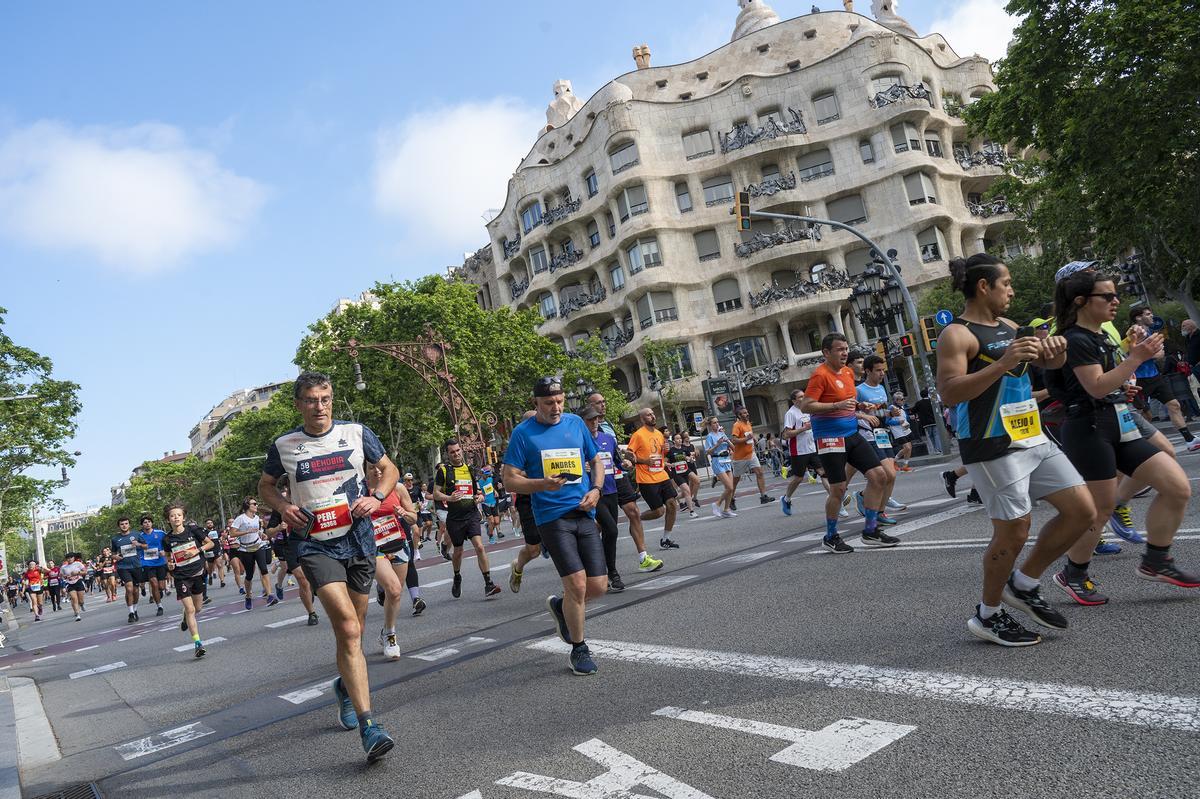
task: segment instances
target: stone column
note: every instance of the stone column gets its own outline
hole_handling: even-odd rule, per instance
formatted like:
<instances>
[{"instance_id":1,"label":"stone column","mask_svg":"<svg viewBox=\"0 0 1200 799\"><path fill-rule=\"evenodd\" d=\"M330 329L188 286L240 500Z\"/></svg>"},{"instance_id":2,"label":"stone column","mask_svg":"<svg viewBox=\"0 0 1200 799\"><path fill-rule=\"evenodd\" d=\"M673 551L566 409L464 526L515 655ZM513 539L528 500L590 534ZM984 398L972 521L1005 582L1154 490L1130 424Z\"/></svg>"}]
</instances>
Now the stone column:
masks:
<instances>
[{"instance_id":1,"label":"stone column","mask_svg":"<svg viewBox=\"0 0 1200 799\"><path fill-rule=\"evenodd\" d=\"M784 318L779 321L780 334L782 338L787 360L789 364L794 364L796 359L797 354L794 349L790 335L790 322Z\"/></svg>"}]
</instances>

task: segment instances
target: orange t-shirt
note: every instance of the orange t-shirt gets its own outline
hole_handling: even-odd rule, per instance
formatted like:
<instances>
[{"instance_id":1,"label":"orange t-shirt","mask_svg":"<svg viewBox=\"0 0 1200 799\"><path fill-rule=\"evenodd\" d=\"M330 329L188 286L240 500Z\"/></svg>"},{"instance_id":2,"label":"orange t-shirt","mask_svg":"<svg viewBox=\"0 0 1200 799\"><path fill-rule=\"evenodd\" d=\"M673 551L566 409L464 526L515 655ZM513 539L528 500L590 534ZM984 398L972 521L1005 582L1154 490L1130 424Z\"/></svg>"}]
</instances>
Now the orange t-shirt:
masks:
<instances>
[{"instance_id":1,"label":"orange t-shirt","mask_svg":"<svg viewBox=\"0 0 1200 799\"><path fill-rule=\"evenodd\" d=\"M665 441L663 435L659 431L650 429L642 426L633 433L629 441L628 448L640 459L651 459L650 465L638 463L636 467L636 482L640 484L656 484L667 480L668 476L663 465L664 459Z\"/></svg>"},{"instance_id":2,"label":"orange t-shirt","mask_svg":"<svg viewBox=\"0 0 1200 799\"><path fill-rule=\"evenodd\" d=\"M753 444L745 443L739 443L739 440L744 442L746 435L753 432L753 427L751 423L738 420L733 425L731 438L732 448L732 460L747 461L753 457L754 453L754 448Z\"/></svg>"}]
</instances>

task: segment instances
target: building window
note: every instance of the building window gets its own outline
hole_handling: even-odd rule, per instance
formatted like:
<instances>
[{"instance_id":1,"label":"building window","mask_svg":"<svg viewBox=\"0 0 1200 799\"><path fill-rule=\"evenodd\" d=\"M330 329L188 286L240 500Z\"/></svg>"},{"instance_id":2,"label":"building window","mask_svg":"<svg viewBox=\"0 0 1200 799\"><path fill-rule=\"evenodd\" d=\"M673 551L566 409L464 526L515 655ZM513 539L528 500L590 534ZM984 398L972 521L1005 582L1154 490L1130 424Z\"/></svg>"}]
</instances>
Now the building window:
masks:
<instances>
[{"instance_id":1,"label":"building window","mask_svg":"<svg viewBox=\"0 0 1200 799\"><path fill-rule=\"evenodd\" d=\"M686 213L692 211L693 207L687 182L682 181L675 184L675 190L677 199L677 203L680 213Z\"/></svg>"},{"instance_id":2,"label":"building window","mask_svg":"<svg viewBox=\"0 0 1200 799\"><path fill-rule=\"evenodd\" d=\"M585 182L587 193L589 198L595 196L598 192L598 178L594 170L588 172L585 178Z\"/></svg>"},{"instance_id":3,"label":"building window","mask_svg":"<svg viewBox=\"0 0 1200 799\"><path fill-rule=\"evenodd\" d=\"M615 238L616 230L616 224L614 218L611 213L606 213L605 215L608 232L610 239Z\"/></svg>"},{"instance_id":4,"label":"building window","mask_svg":"<svg viewBox=\"0 0 1200 799\"><path fill-rule=\"evenodd\" d=\"M921 141L914 126L910 123L905 122L892 125L890 129L895 151L899 153L910 151L921 151Z\"/></svg>"},{"instance_id":5,"label":"building window","mask_svg":"<svg viewBox=\"0 0 1200 799\"><path fill-rule=\"evenodd\" d=\"M941 239L939 232L936 227L929 227L918 234L917 240L921 257L923 263L928 263L943 260L943 255Z\"/></svg>"},{"instance_id":6,"label":"building window","mask_svg":"<svg viewBox=\"0 0 1200 799\"><path fill-rule=\"evenodd\" d=\"M571 239L567 237L560 245L560 249L562 254L567 254L575 252L575 248Z\"/></svg>"},{"instance_id":7,"label":"building window","mask_svg":"<svg viewBox=\"0 0 1200 799\"><path fill-rule=\"evenodd\" d=\"M608 270L611 284L614 292L625 288L625 276L623 267L618 263L613 263Z\"/></svg>"},{"instance_id":8,"label":"building window","mask_svg":"<svg viewBox=\"0 0 1200 799\"><path fill-rule=\"evenodd\" d=\"M890 90L893 85L903 85L904 82L902 76L898 73L888 73L872 79L869 98L873 99L878 93L885 93Z\"/></svg>"},{"instance_id":9,"label":"building window","mask_svg":"<svg viewBox=\"0 0 1200 799\"><path fill-rule=\"evenodd\" d=\"M638 314L640 329L646 329L657 323L678 320L678 315L672 292L648 292L639 299L636 304Z\"/></svg>"},{"instance_id":10,"label":"building window","mask_svg":"<svg viewBox=\"0 0 1200 799\"><path fill-rule=\"evenodd\" d=\"M648 369L652 371L659 380L680 380L693 374L689 348L687 344L681 344L671 350L665 351L652 363L648 364Z\"/></svg>"},{"instance_id":11,"label":"building window","mask_svg":"<svg viewBox=\"0 0 1200 799\"><path fill-rule=\"evenodd\" d=\"M715 151L710 130L705 129L690 132L683 135L682 140L686 159L689 160L713 154Z\"/></svg>"},{"instance_id":12,"label":"building window","mask_svg":"<svg viewBox=\"0 0 1200 799\"><path fill-rule=\"evenodd\" d=\"M785 270L778 270L772 273L772 285L777 288L786 288L795 284L798 278L796 270L787 269Z\"/></svg>"},{"instance_id":13,"label":"building window","mask_svg":"<svg viewBox=\"0 0 1200 799\"><path fill-rule=\"evenodd\" d=\"M856 225L866 222L867 216L861 195L854 194L828 202L826 211L828 218L849 225Z\"/></svg>"},{"instance_id":14,"label":"building window","mask_svg":"<svg viewBox=\"0 0 1200 799\"><path fill-rule=\"evenodd\" d=\"M713 286L713 292L716 311L720 314L740 309L742 305L740 286L735 278L728 278L717 282Z\"/></svg>"},{"instance_id":15,"label":"building window","mask_svg":"<svg viewBox=\"0 0 1200 799\"><path fill-rule=\"evenodd\" d=\"M638 152L636 142L630 141L619 146L610 152L610 161L612 172L615 175L638 164L639 160Z\"/></svg>"},{"instance_id":16,"label":"building window","mask_svg":"<svg viewBox=\"0 0 1200 799\"><path fill-rule=\"evenodd\" d=\"M730 175L722 175L707 180L702 183L706 207L732 202L734 195L733 183Z\"/></svg>"},{"instance_id":17,"label":"building window","mask_svg":"<svg viewBox=\"0 0 1200 799\"><path fill-rule=\"evenodd\" d=\"M661 265L662 261L657 239L652 238L648 239L640 239L626 250L630 265L630 274L636 274L645 268Z\"/></svg>"},{"instance_id":18,"label":"building window","mask_svg":"<svg viewBox=\"0 0 1200 799\"><path fill-rule=\"evenodd\" d=\"M859 142L860 155L864 164L870 164L875 162L875 156L872 144L870 140L864 139Z\"/></svg>"},{"instance_id":19,"label":"building window","mask_svg":"<svg viewBox=\"0 0 1200 799\"><path fill-rule=\"evenodd\" d=\"M798 162L800 181L806 182L833 174L834 170L829 149L824 149L808 153L799 158Z\"/></svg>"},{"instance_id":20,"label":"building window","mask_svg":"<svg viewBox=\"0 0 1200 799\"><path fill-rule=\"evenodd\" d=\"M530 252L529 256L534 275L548 270L548 261L545 249L540 246Z\"/></svg>"},{"instance_id":21,"label":"building window","mask_svg":"<svg viewBox=\"0 0 1200 799\"><path fill-rule=\"evenodd\" d=\"M1025 249L1023 245L1019 240L1009 241L1004 241L1004 253L1006 259L1014 259L1025 254Z\"/></svg>"},{"instance_id":22,"label":"building window","mask_svg":"<svg viewBox=\"0 0 1200 799\"><path fill-rule=\"evenodd\" d=\"M588 222L587 229L587 235L591 247L595 248L599 246L601 242L600 234L598 226L594 219Z\"/></svg>"},{"instance_id":23,"label":"building window","mask_svg":"<svg viewBox=\"0 0 1200 799\"><path fill-rule=\"evenodd\" d=\"M718 371L723 374L729 371L731 366L731 356L740 353L743 358L744 369L750 369L767 365L770 361L767 350L765 337L759 336L751 336L730 341L714 347Z\"/></svg>"},{"instance_id":24,"label":"building window","mask_svg":"<svg viewBox=\"0 0 1200 799\"><path fill-rule=\"evenodd\" d=\"M719 239L715 230L710 229L697 232L694 236L695 244L699 261L702 262L719 259L720 255Z\"/></svg>"},{"instance_id":25,"label":"building window","mask_svg":"<svg viewBox=\"0 0 1200 799\"><path fill-rule=\"evenodd\" d=\"M835 92L828 92L813 99L815 113L818 125L826 124L840 119L840 111Z\"/></svg>"},{"instance_id":26,"label":"building window","mask_svg":"<svg viewBox=\"0 0 1200 799\"><path fill-rule=\"evenodd\" d=\"M774 121L776 125L782 126L783 120L781 109L777 106L767 108L763 109L758 112L758 118L760 126L766 126L769 120Z\"/></svg>"},{"instance_id":27,"label":"building window","mask_svg":"<svg viewBox=\"0 0 1200 799\"><path fill-rule=\"evenodd\" d=\"M777 164L768 164L763 166L762 171L762 180L765 182L773 178L778 178L780 175L780 171Z\"/></svg>"},{"instance_id":28,"label":"building window","mask_svg":"<svg viewBox=\"0 0 1200 799\"><path fill-rule=\"evenodd\" d=\"M552 294L548 293L544 293L539 298L539 305L540 311L544 319L551 319L555 314L555 302Z\"/></svg>"},{"instance_id":29,"label":"building window","mask_svg":"<svg viewBox=\"0 0 1200 799\"><path fill-rule=\"evenodd\" d=\"M536 202L523 210L521 214L523 230L526 234L542 223L542 210L540 202Z\"/></svg>"},{"instance_id":30,"label":"building window","mask_svg":"<svg viewBox=\"0 0 1200 799\"><path fill-rule=\"evenodd\" d=\"M928 203L937 204L933 183L930 177L920 172L904 175L904 184L910 206Z\"/></svg>"},{"instance_id":31,"label":"building window","mask_svg":"<svg viewBox=\"0 0 1200 799\"><path fill-rule=\"evenodd\" d=\"M940 139L935 133L931 138L929 132L927 132L925 141L926 151L931 157L943 158L944 156Z\"/></svg>"},{"instance_id":32,"label":"building window","mask_svg":"<svg viewBox=\"0 0 1200 799\"><path fill-rule=\"evenodd\" d=\"M621 222L627 221L630 217L648 212L648 202L645 187L639 184L625 188L617 198L618 210Z\"/></svg>"}]
</instances>

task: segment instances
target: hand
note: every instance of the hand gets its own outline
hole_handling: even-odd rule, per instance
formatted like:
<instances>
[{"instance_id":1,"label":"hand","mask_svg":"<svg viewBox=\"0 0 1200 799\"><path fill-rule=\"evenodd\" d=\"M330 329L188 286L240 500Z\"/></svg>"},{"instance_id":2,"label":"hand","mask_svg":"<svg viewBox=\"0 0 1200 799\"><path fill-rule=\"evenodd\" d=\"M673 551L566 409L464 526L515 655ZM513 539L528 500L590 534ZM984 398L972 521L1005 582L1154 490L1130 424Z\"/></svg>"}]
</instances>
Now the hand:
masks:
<instances>
[{"instance_id":1,"label":"hand","mask_svg":"<svg viewBox=\"0 0 1200 799\"><path fill-rule=\"evenodd\" d=\"M592 487L584 496L582 500L579 504L579 508L585 511L589 511L595 508L601 496L601 492L598 488Z\"/></svg>"},{"instance_id":2,"label":"hand","mask_svg":"<svg viewBox=\"0 0 1200 799\"><path fill-rule=\"evenodd\" d=\"M833 404L834 410L849 410L853 411L857 409L859 404L855 398L849 398Z\"/></svg>"},{"instance_id":3,"label":"hand","mask_svg":"<svg viewBox=\"0 0 1200 799\"><path fill-rule=\"evenodd\" d=\"M1131 348L1130 354L1130 358L1140 362L1144 362L1157 357L1163 349L1164 338L1161 333L1155 333L1144 338Z\"/></svg>"},{"instance_id":4,"label":"hand","mask_svg":"<svg viewBox=\"0 0 1200 799\"><path fill-rule=\"evenodd\" d=\"M286 507L281 513L283 520L293 529L299 530L305 528L308 524L308 520L297 505L291 504ZM227 535L225 543L232 543L232 537Z\"/></svg>"},{"instance_id":5,"label":"hand","mask_svg":"<svg viewBox=\"0 0 1200 799\"><path fill-rule=\"evenodd\" d=\"M1036 337L1026 336L1015 340L1009 345L1000 361L1006 370L1010 370L1025 362L1035 360L1040 356L1041 348L1041 343Z\"/></svg>"},{"instance_id":6,"label":"hand","mask_svg":"<svg viewBox=\"0 0 1200 799\"><path fill-rule=\"evenodd\" d=\"M483 503L484 499L483 495L474 495L474 502L478 505Z\"/></svg>"},{"instance_id":7,"label":"hand","mask_svg":"<svg viewBox=\"0 0 1200 799\"><path fill-rule=\"evenodd\" d=\"M1127 400L1130 402L1134 402L1141 391L1141 388L1137 386L1135 382L1128 382L1123 385L1123 389Z\"/></svg>"},{"instance_id":8,"label":"hand","mask_svg":"<svg viewBox=\"0 0 1200 799\"><path fill-rule=\"evenodd\" d=\"M378 509L383 504L373 496L365 496L357 499L351 508L351 515L355 518L360 518L368 516Z\"/></svg>"},{"instance_id":9,"label":"hand","mask_svg":"<svg viewBox=\"0 0 1200 799\"><path fill-rule=\"evenodd\" d=\"M1045 363L1056 358L1060 355L1066 352L1067 344L1065 337L1061 336L1051 336L1041 341L1042 358Z\"/></svg>"},{"instance_id":10,"label":"hand","mask_svg":"<svg viewBox=\"0 0 1200 799\"><path fill-rule=\"evenodd\" d=\"M561 475L556 477L542 478L539 482L539 490L552 492L560 490L567 481Z\"/></svg>"}]
</instances>

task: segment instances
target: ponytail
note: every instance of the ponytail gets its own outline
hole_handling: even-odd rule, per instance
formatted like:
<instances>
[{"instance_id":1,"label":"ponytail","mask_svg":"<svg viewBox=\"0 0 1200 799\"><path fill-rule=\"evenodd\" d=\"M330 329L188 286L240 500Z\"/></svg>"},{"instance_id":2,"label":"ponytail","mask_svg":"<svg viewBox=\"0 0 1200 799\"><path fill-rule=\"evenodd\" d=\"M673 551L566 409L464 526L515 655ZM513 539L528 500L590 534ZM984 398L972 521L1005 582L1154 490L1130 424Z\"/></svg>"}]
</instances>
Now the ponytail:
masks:
<instances>
[{"instance_id":1,"label":"ponytail","mask_svg":"<svg viewBox=\"0 0 1200 799\"><path fill-rule=\"evenodd\" d=\"M949 270L953 288L962 293L967 300L975 297L979 279L986 279L989 286L993 286L1001 274L1000 267L1004 265L1002 260L994 256L984 253L978 253L966 259L960 258L953 259L949 263Z\"/></svg>"}]
</instances>

